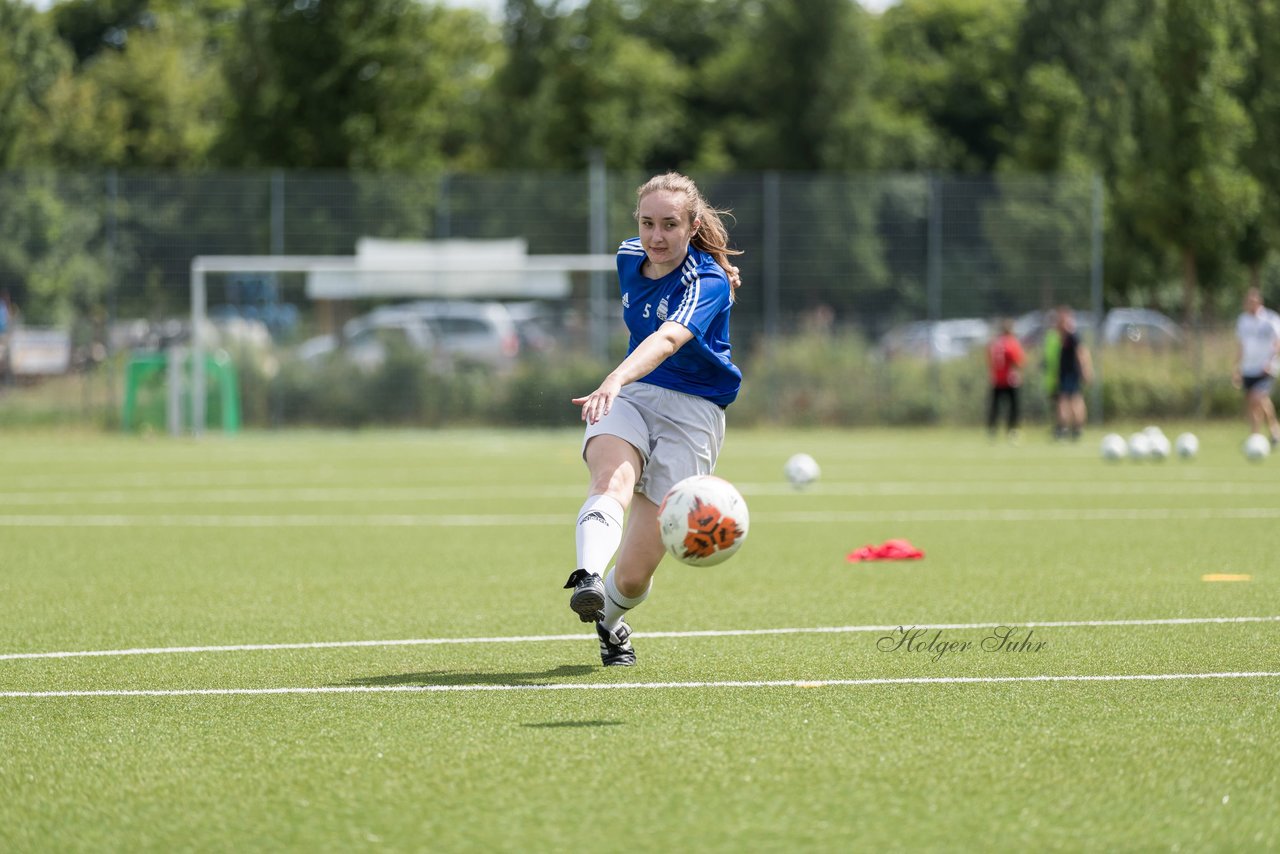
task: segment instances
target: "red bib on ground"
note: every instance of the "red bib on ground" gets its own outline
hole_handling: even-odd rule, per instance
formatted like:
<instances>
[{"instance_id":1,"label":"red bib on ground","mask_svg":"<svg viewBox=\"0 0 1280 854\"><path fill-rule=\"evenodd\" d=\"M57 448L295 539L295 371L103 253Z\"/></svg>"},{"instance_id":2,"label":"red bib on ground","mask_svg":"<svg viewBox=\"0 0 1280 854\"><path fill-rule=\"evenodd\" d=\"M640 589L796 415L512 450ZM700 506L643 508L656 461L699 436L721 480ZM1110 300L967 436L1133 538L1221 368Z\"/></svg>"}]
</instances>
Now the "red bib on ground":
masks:
<instances>
[{"instance_id":1,"label":"red bib on ground","mask_svg":"<svg viewBox=\"0 0 1280 854\"><path fill-rule=\"evenodd\" d=\"M856 562L876 560L909 560L923 558L924 552L918 549L905 539L893 539L878 545L868 545L851 551L846 557L847 562Z\"/></svg>"}]
</instances>

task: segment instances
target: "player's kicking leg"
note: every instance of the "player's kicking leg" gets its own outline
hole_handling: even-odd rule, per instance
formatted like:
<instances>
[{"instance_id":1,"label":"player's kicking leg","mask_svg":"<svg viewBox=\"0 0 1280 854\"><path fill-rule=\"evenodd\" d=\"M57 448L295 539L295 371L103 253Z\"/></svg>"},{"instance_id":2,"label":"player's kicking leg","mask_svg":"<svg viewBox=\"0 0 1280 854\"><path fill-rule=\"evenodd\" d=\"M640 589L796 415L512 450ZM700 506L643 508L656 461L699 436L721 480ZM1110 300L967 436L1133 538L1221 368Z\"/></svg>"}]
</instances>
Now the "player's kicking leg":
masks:
<instances>
[{"instance_id":1,"label":"player's kicking leg","mask_svg":"<svg viewBox=\"0 0 1280 854\"><path fill-rule=\"evenodd\" d=\"M605 610L606 596L603 574L623 538L624 516L642 467L639 452L631 444L616 436L601 434L589 439L583 454L590 472L589 496L579 510L575 532L578 566L571 574L564 587L573 591L570 597L570 607L583 622L596 622Z\"/></svg>"},{"instance_id":2,"label":"player's kicking leg","mask_svg":"<svg viewBox=\"0 0 1280 854\"><path fill-rule=\"evenodd\" d=\"M616 564L604 581L605 603L597 627L602 663L606 666L628 666L636 664L636 654L629 639L631 630L625 619L628 612L645 601L650 591L653 575L665 552L658 530L657 506L644 495L635 495Z\"/></svg>"}]
</instances>

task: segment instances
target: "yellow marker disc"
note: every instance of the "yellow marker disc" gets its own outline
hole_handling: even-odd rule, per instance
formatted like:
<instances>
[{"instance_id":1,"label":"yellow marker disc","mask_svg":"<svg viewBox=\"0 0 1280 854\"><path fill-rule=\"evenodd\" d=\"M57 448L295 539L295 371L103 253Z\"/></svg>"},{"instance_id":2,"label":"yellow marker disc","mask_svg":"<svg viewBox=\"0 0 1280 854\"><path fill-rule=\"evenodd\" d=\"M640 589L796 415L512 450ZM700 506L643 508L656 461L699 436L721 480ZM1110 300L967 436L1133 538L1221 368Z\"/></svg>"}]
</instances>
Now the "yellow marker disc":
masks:
<instances>
[{"instance_id":1,"label":"yellow marker disc","mask_svg":"<svg viewBox=\"0 0 1280 854\"><path fill-rule=\"evenodd\" d=\"M1206 574L1202 575L1202 581L1209 582L1246 582L1251 580L1252 576L1248 574L1215 573L1217 574Z\"/></svg>"}]
</instances>

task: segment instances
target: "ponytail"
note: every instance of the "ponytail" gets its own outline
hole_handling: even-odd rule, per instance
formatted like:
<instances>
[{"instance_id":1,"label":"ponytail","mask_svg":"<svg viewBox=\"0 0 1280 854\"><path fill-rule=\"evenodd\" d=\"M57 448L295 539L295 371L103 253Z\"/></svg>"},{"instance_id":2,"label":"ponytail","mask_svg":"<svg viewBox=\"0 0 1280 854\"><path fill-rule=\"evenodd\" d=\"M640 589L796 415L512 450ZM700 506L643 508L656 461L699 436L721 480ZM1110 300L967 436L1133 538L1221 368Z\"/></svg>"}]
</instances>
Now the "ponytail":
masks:
<instances>
[{"instance_id":1,"label":"ponytail","mask_svg":"<svg viewBox=\"0 0 1280 854\"><path fill-rule=\"evenodd\" d=\"M665 191L684 194L690 223L698 223L690 242L693 246L711 255L722 269L731 285L731 300L741 283L735 268L729 261L729 256L742 254L742 250L730 248L728 231L722 219L723 215L731 217L730 211L713 208L707 202L691 178L675 172L670 172L651 178L637 189L637 201L654 192Z\"/></svg>"}]
</instances>

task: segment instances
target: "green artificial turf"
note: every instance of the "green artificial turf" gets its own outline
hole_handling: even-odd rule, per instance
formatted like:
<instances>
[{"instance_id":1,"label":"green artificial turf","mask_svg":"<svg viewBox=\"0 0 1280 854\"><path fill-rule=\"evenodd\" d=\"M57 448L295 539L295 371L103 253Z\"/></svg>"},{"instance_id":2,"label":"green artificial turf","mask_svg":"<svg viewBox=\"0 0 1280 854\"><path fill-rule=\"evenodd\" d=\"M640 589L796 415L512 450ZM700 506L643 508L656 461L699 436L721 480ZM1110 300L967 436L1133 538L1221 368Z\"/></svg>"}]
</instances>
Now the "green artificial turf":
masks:
<instances>
[{"instance_id":1,"label":"green artificial turf","mask_svg":"<svg viewBox=\"0 0 1280 854\"><path fill-rule=\"evenodd\" d=\"M4 435L0 456L0 848L7 851L482 850L774 851L809 850L1262 850L1280 848L1280 619L1280 598L1275 559L1280 508L1280 457L1251 465L1239 455L1240 429L1232 425L1164 425L1170 436L1190 426L1202 439L1197 460L1107 464L1098 457L1099 430L1072 445L1029 433L1018 447L959 431L730 432L718 472L740 486L753 513L749 539L732 561L705 570L664 563L649 601L633 613L638 667L601 669L594 638L569 611L561 584L573 565L573 521L586 487L578 432L287 433L172 441L78 435ZM925 551L922 561L852 564L852 549L901 537ZM781 479L784 459L803 450L822 464L821 480L800 492Z\"/></svg>"}]
</instances>

